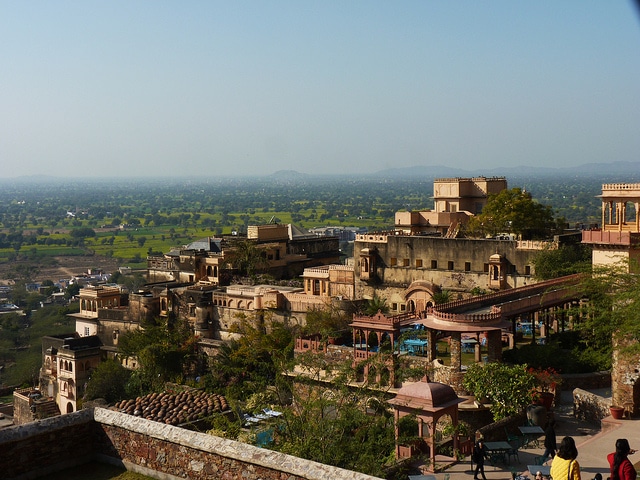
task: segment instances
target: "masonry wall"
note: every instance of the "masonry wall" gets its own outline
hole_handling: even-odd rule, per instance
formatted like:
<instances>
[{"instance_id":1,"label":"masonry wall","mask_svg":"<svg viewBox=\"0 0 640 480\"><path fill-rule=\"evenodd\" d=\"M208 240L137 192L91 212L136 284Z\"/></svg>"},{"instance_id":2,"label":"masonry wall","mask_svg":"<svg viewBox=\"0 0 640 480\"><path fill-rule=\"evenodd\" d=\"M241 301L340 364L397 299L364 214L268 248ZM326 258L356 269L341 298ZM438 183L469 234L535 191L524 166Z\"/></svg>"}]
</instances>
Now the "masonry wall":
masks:
<instances>
[{"instance_id":1,"label":"masonry wall","mask_svg":"<svg viewBox=\"0 0 640 480\"><path fill-rule=\"evenodd\" d=\"M93 458L94 450L93 442L95 427L92 410L84 410L72 414L59 416L29 423L25 425L11 427L0 430L0 456L2 467L1 475L3 479L32 479L44 476L48 473L88 462Z\"/></svg>"},{"instance_id":2,"label":"masonry wall","mask_svg":"<svg viewBox=\"0 0 640 480\"><path fill-rule=\"evenodd\" d=\"M0 430L0 457L3 461L2 479L28 479L42 477L51 472L96 460L125 466L129 470L164 479L194 479L293 480L375 480L376 477L325 465L253 446L136 417L107 409L95 408L36 422L23 426ZM4 459L15 459L5 463Z\"/></svg>"}]
</instances>

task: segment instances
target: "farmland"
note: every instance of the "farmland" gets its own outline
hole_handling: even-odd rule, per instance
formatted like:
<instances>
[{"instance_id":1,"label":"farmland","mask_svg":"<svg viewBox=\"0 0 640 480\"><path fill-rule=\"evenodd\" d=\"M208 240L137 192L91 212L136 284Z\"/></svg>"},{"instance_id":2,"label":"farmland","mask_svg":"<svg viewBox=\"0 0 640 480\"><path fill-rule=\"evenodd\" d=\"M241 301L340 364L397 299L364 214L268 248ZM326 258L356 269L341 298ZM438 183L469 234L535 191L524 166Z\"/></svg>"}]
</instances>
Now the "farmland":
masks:
<instances>
[{"instance_id":1,"label":"farmland","mask_svg":"<svg viewBox=\"0 0 640 480\"><path fill-rule=\"evenodd\" d=\"M7 183L0 189L0 273L4 278L25 275L15 269L25 262L37 270L60 266L74 258L83 259L81 263L97 266L106 263L111 269L119 264L144 269L146 256L155 252L164 252L202 237L246 232L248 225L272 222L292 223L308 228L323 226L352 226L378 230L392 228L394 211L432 208L433 178L311 177L289 172L258 178L207 178L107 180L61 179L32 179ZM509 179L510 185L526 184L535 199L552 206L557 214L572 222L598 222L600 205L596 196L600 191L600 179L557 179L553 180Z\"/></svg>"}]
</instances>

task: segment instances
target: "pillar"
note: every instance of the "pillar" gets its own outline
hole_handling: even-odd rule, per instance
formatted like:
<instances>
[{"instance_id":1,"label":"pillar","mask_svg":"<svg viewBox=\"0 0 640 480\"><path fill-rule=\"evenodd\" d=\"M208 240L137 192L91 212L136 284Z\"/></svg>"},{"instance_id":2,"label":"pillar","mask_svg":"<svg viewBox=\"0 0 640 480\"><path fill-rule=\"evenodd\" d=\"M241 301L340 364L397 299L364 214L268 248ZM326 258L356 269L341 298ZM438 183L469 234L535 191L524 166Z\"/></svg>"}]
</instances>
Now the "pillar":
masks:
<instances>
[{"instance_id":1,"label":"pillar","mask_svg":"<svg viewBox=\"0 0 640 480\"><path fill-rule=\"evenodd\" d=\"M428 329L427 333L428 337L427 356L429 363L437 359L437 331L433 329Z\"/></svg>"},{"instance_id":2,"label":"pillar","mask_svg":"<svg viewBox=\"0 0 640 480\"><path fill-rule=\"evenodd\" d=\"M491 330L487 332L487 338L488 362L500 362L502 359L502 341L501 330Z\"/></svg>"},{"instance_id":3,"label":"pillar","mask_svg":"<svg viewBox=\"0 0 640 480\"><path fill-rule=\"evenodd\" d=\"M461 372L461 332L451 332L450 339L450 363L453 371Z\"/></svg>"}]
</instances>

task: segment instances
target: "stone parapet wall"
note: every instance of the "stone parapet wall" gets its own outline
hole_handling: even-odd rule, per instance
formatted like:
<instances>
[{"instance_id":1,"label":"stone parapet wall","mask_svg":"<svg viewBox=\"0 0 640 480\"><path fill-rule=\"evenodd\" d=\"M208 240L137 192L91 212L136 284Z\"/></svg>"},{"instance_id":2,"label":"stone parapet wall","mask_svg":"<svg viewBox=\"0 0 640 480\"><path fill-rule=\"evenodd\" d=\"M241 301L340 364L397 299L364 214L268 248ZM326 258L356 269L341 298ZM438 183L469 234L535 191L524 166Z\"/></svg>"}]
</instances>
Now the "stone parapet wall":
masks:
<instances>
[{"instance_id":1,"label":"stone parapet wall","mask_svg":"<svg viewBox=\"0 0 640 480\"><path fill-rule=\"evenodd\" d=\"M113 410L95 408L34 422L27 425L0 430L0 459L14 459L3 463L2 479L27 479L43 477L52 472L93 461L99 461L119 465L155 478L168 479L182 478L203 480L241 478L245 480L341 480L375 480L376 477L313 462L277 452L124 414Z\"/></svg>"},{"instance_id":2,"label":"stone parapet wall","mask_svg":"<svg viewBox=\"0 0 640 480\"><path fill-rule=\"evenodd\" d=\"M599 425L602 419L610 415L609 407L611 406L611 399L603 397L588 391L576 387L573 392L574 415L578 418L592 422Z\"/></svg>"},{"instance_id":3,"label":"stone parapet wall","mask_svg":"<svg viewBox=\"0 0 640 480\"><path fill-rule=\"evenodd\" d=\"M142 419L106 409L95 408L95 419L104 433L98 449L102 453L119 458L128 466L133 465L144 467L145 474L147 469L183 478L204 479L241 478L246 480L315 479L321 480L340 479L366 480L376 478L370 476L329 466L230 440Z\"/></svg>"},{"instance_id":4,"label":"stone parapet wall","mask_svg":"<svg viewBox=\"0 0 640 480\"><path fill-rule=\"evenodd\" d=\"M578 388L588 390L592 390L606 388L611 388L611 373L608 371L604 371L600 372L595 372L580 374L561 374L562 382L559 386L559 389L566 391L572 391Z\"/></svg>"},{"instance_id":5,"label":"stone parapet wall","mask_svg":"<svg viewBox=\"0 0 640 480\"><path fill-rule=\"evenodd\" d=\"M93 441L95 429L92 410L83 410L72 414L63 415L32 422L24 425L11 427L0 430L0 459L2 459L2 479L29 479L43 477L49 473L85 463L93 459L94 449Z\"/></svg>"}]
</instances>

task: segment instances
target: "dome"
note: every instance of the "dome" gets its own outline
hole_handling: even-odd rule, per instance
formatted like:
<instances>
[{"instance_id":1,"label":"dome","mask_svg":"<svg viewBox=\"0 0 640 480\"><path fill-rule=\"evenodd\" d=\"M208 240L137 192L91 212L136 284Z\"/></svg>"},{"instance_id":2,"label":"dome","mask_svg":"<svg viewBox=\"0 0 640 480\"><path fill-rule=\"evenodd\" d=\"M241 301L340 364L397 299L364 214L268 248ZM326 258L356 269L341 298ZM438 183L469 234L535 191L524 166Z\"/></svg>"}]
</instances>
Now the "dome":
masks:
<instances>
[{"instance_id":1,"label":"dome","mask_svg":"<svg viewBox=\"0 0 640 480\"><path fill-rule=\"evenodd\" d=\"M425 377L423 380L403 387L398 390L397 396L409 397L422 400L427 405L433 407L440 407L448 405L452 403L457 403L458 397L453 388L445 384L437 382L430 382Z\"/></svg>"}]
</instances>

